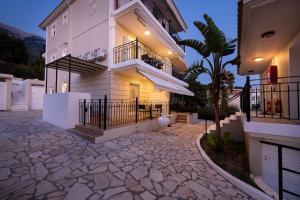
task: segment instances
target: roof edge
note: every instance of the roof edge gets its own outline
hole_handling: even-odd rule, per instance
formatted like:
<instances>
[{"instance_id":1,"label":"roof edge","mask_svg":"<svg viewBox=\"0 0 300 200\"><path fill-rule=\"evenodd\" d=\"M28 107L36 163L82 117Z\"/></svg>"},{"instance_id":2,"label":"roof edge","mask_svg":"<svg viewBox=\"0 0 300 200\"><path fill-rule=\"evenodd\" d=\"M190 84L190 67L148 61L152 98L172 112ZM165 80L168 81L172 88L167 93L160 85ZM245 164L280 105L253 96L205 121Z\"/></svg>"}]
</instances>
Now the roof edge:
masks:
<instances>
[{"instance_id":1,"label":"roof edge","mask_svg":"<svg viewBox=\"0 0 300 200\"><path fill-rule=\"evenodd\" d=\"M69 5L73 3L76 0L62 0L59 5L57 5L55 9L38 25L42 30L46 30L46 27L55 20L56 17L58 16L67 9Z\"/></svg>"},{"instance_id":2,"label":"roof edge","mask_svg":"<svg viewBox=\"0 0 300 200\"><path fill-rule=\"evenodd\" d=\"M183 28L184 32L188 31L187 30L187 25L184 19L179 11L177 6L174 1L175 0L166 0L166 1L170 7L177 19L182 28Z\"/></svg>"}]
</instances>

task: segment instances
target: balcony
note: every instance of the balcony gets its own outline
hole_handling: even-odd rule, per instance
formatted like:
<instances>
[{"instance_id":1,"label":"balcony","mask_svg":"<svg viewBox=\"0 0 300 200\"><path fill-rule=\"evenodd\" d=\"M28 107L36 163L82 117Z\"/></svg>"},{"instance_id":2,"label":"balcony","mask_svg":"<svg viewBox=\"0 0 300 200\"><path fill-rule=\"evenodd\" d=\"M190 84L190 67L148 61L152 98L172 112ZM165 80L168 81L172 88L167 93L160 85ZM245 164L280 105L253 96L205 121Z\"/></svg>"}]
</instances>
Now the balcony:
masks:
<instances>
[{"instance_id":1,"label":"balcony","mask_svg":"<svg viewBox=\"0 0 300 200\"><path fill-rule=\"evenodd\" d=\"M113 57L114 63L114 64L117 63L129 60L138 59L139 59L150 65L155 68L163 71L169 74L173 73L172 72L172 63L166 59L164 58L137 39L135 40L130 42L123 45L118 46L114 48L113 52L114 58Z\"/></svg>"},{"instance_id":2,"label":"balcony","mask_svg":"<svg viewBox=\"0 0 300 200\"><path fill-rule=\"evenodd\" d=\"M240 94L240 98L241 108L244 113L246 113L247 119L249 121L254 119L254 121L267 122L273 122L277 119L281 122L293 124L300 124L300 76L288 76L286 77L279 77L274 80L270 78L260 79L254 79L250 80L248 76L248 78L244 88ZM239 94L236 95L237 99Z\"/></svg>"},{"instance_id":3,"label":"balcony","mask_svg":"<svg viewBox=\"0 0 300 200\"><path fill-rule=\"evenodd\" d=\"M158 1L156 5L152 1L144 0L115 0L115 13L122 12L124 17L123 20L118 18L120 14L116 14L117 21L125 27L131 26L128 22L128 15L131 11L131 19L137 17L139 22L149 29L155 29L155 25L150 22L148 22L149 18L145 13L150 13L152 20L156 21L156 23L161 27L159 28L165 30L162 32L166 32L169 37L163 36L163 38L172 40L173 47L177 40L182 40L177 33L186 30L180 26L179 22L177 22L177 18L172 15L171 11L167 9L163 3L163 1ZM181 49L184 55L185 47L181 45L175 45ZM121 11L123 10L127 10L131 10L128 12ZM156 30L157 31L160 35L160 31ZM137 31L136 29L133 30Z\"/></svg>"}]
</instances>

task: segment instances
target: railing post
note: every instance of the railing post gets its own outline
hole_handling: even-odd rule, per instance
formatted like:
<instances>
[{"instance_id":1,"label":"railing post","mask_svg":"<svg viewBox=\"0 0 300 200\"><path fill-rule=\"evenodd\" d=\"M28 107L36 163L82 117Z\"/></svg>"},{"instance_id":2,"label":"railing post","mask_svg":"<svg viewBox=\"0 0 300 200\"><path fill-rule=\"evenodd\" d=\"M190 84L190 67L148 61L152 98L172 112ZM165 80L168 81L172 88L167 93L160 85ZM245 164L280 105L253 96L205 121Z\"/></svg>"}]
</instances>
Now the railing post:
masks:
<instances>
[{"instance_id":1,"label":"railing post","mask_svg":"<svg viewBox=\"0 0 300 200\"><path fill-rule=\"evenodd\" d=\"M136 97L135 106L135 120L137 124L138 121L138 97Z\"/></svg>"},{"instance_id":2,"label":"railing post","mask_svg":"<svg viewBox=\"0 0 300 200\"><path fill-rule=\"evenodd\" d=\"M138 44L139 46L138 36L135 41L135 50L136 56L135 54L137 60L139 58L139 54L138 49L139 51L139 47Z\"/></svg>"},{"instance_id":3,"label":"railing post","mask_svg":"<svg viewBox=\"0 0 300 200\"><path fill-rule=\"evenodd\" d=\"M278 179L279 195L279 200L282 200L283 198L283 186L282 171L282 146L279 145L278 148L278 175L279 175Z\"/></svg>"},{"instance_id":4,"label":"railing post","mask_svg":"<svg viewBox=\"0 0 300 200\"><path fill-rule=\"evenodd\" d=\"M103 124L104 131L107 127L107 95L105 95L104 98L104 126Z\"/></svg>"},{"instance_id":5,"label":"railing post","mask_svg":"<svg viewBox=\"0 0 300 200\"><path fill-rule=\"evenodd\" d=\"M86 99L84 99L84 102L83 105L84 103L83 108L83 125L87 124L86 123Z\"/></svg>"},{"instance_id":6,"label":"railing post","mask_svg":"<svg viewBox=\"0 0 300 200\"><path fill-rule=\"evenodd\" d=\"M98 117L99 123L98 121L99 125L98 123L99 127L100 130L101 126L101 99L99 99L98 105L99 103L98 107L99 105L98 113L99 111L98 116Z\"/></svg>"},{"instance_id":7,"label":"railing post","mask_svg":"<svg viewBox=\"0 0 300 200\"><path fill-rule=\"evenodd\" d=\"M246 78L246 112L247 120L249 123L250 119L250 86L251 88L250 83L250 78L248 75Z\"/></svg>"},{"instance_id":8,"label":"railing post","mask_svg":"<svg viewBox=\"0 0 300 200\"><path fill-rule=\"evenodd\" d=\"M152 121L152 104L150 104L150 118Z\"/></svg>"}]
</instances>

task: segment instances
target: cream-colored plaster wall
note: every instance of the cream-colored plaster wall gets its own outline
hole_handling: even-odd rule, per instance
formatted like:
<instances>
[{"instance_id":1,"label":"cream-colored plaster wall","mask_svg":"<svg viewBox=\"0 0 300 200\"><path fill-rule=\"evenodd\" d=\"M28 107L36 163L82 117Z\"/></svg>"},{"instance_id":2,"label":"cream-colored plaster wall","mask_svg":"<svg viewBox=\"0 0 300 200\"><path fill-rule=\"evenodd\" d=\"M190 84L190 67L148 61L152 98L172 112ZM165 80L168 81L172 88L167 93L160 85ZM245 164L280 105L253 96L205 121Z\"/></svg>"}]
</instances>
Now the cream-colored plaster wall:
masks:
<instances>
[{"instance_id":1,"label":"cream-colored plaster wall","mask_svg":"<svg viewBox=\"0 0 300 200\"><path fill-rule=\"evenodd\" d=\"M104 98L104 95L108 95L109 93L108 88L108 70L106 70L102 72L95 72L82 76L75 74L72 77L71 87L71 91L76 92L81 92L90 93L93 99Z\"/></svg>"},{"instance_id":2,"label":"cream-colored plaster wall","mask_svg":"<svg viewBox=\"0 0 300 200\"><path fill-rule=\"evenodd\" d=\"M119 46L123 44L124 37L128 39L128 41L132 41L136 39L136 36L135 35L131 33L123 27L121 25L117 24L116 29L116 33L115 42L116 46Z\"/></svg>"},{"instance_id":3,"label":"cream-colored plaster wall","mask_svg":"<svg viewBox=\"0 0 300 200\"><path fill-rule=\"evenodd\" d=\"M68 24L63 26L62 25L62 18L63 14L61 15L53 22L57 24L57 35L53 38L50 37L50 25L47 29L47 59L49 63L51 58L55 53L57 59L62 57L62 52L59 52L65 49L65 46L58 48L62 44L67 43L68 49L68 53L72 53L72 56L83 58L87 54L90 56L95 49L100 49L107 52L108 48L108 24L109 12L108 5L109 1L105 0L98 0L92 1L96 4L91 3L91 1L81 0L76 0L68 9ZM92 98L101 98L106 94L108 94L108 70L101 71L84 75L74 74L71 75L71 92L86 92L91 93ZM58 92L62 92L62 87L64 83L68 83L69 77L67 72L58 70L57 85ZM55 69L48 69L48 93L55 90ZM107 59L105 59L99 63L106 66L107 66Z\"/></svg>"},{"instance_id":4,"label":"cream-colored plaster wall","mask_svg":"<svg viewBox=\"0 0 300 200\"><path fill-rule=\"evenodd\" d=\"M108 5L109 1L105 0L94 0L95 4L91 4L91 1L81 0L76 0L72 5L72 54L73 56L82 58L86 55L91 55L94 50L99 48L107 52L108 48L108 24L109 12ZM107 65L107 58L105 61L101 62L101 64Z\"/></svg>"},{"instance_id":5,"label":"cream-colored plaster wall","mask_svg":"<svg viewBox=\"0 0 300 200\"><path fill-rule=\"evenodd\" d=\"M70 9L67 9L67 10L57 17L50 25L46 27L46 45L46 63L52 62L51 61L51 57L55 55L57 59L61 57L64 50L67 49L68 53L70 50L70 44L69 35L71 30L70 29L70 18L71 12L70 14ZM53 37L51 37L51 26L56 23L56 35ZM68 18L68 22L67 24L63 24L63 16L65 12L67 12Z\"/></svg>"},{"instance_id":6,"label":"cream-colored plaster wall","mask_svg":"<svg viewBox=\"0 0 300 200\"><path fill-rule=\"evenodd\" d=\"M111 83L110 86L110 99L122 99L129 100L129 92L130 84L136 84L140 86L140 100L143 101L153 101L168 102L169 100L169 93L167 92L160 91L155 89L153 83L147 80L147 79L143 80L141 79L131 78L127 76L121 75L111 71L109 74Z\"/></svg>"}]
</instances>

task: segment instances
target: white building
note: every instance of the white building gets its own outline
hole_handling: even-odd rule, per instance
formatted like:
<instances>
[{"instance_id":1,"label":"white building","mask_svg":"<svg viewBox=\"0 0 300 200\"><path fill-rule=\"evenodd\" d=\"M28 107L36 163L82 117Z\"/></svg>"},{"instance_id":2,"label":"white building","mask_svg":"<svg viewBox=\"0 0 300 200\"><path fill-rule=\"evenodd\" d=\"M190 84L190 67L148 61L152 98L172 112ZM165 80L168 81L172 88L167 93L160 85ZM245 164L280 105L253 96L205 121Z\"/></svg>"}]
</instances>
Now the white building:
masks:
<instances>
[{"instance_id":1,"label":"white building","mask_svg":"<svg viewBox=\"0 0 300 200\"><path fill-rule=\"evenodd\" d=\"M123 101L134 102L137 97L139 102L160 102L169 103L170 92L193 96L193 93L184 88L188 85L172 76L172 69L182 73L187 67L184 60L185 54L183 48L177 45L174 38L178 37L176 33L186 31L187 27L175 4L172 0L155 1L143 0L63 0L39 26L46 31L46 50L45 54L46 64L46 93L58 93L73 92L90 94L92 99L104 99L105 94L109 102L114 101ZM50 107L52 106L46 103Z\"/></svg>"},{"instance_id":2,"label":"white building","mask_svg":"<svg viewBox=\"0 0 300 200\"><path fill-rule=\"evenodd\" d=\"M243 101L244 103L248 102L248 106L244 106L244 110L248 115L248 120L244 119L243 124L245 134L245 138L249 159L250 170L254 174L261 177L266 183L270 187L279 195L279 199L299 199L300 171L300 125L300 97L299 93L300 77L300 1L296 0L239 0L238 5L238 47L241 58L241 64L238 68L239 75L250 75L255 74L260 75L260 79L248 81L251 87L249 96L245 95ZM250 112L250 108L251 97L255 95L257 90L260 108Z\"/></svg>"}]
</instances>

